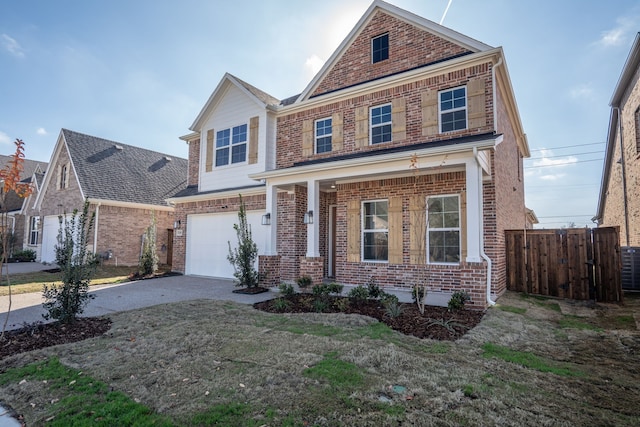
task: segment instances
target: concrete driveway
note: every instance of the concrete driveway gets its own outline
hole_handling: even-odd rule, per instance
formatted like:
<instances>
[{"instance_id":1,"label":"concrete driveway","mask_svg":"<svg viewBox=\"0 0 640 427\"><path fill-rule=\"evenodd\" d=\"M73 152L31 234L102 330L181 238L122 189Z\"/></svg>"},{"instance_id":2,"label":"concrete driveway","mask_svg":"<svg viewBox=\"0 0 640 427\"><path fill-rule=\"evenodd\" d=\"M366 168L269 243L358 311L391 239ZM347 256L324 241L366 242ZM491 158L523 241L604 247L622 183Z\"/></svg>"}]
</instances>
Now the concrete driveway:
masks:
<instances>
[{"instance_id":1,"label":"concrete driveway","mask_svg":"<svg viewBox=\"0 0 640 427\"><path fill-rule=\"evenodd\" d=\"M250 304L274 298L278 295L277 290L254 295L237 294L232 292L236 287L232 280L216 279L192 276L172 276L168 277L145 280L113 285L99 285L91 287L90 293L96 297L89 301L82 316L89 317L105 315L115 312L131 310L160 304L199 299L227 300L245 304ZM16 329L34 322L44 322L42 315L46 312L41 305L43 301L41 293L30 293L26 294L13 295L7 330ZM9 305L9 296L1 296L0 301L0 328L4 323ZM9 272L16 272L11 264Z\"/></svg>"}]
</instances>

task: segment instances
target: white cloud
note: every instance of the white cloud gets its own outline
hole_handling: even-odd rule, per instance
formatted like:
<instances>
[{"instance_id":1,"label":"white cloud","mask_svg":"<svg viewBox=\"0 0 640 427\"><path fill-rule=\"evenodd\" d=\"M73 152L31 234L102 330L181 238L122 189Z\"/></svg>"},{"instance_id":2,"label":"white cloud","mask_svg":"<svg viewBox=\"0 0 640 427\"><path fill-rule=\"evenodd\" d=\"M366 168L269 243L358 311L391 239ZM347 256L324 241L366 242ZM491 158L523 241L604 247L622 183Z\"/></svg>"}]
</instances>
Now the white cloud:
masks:
<instances>
[{"instance_id":1,"label":"white cloud","mask_svg":"<svg viewBox=\"0 0 640 427\"><path fill-rule=\"evenodd\" d=\"M559 173L561 174L546 174L539 177L539 179L547 181L555 181L563 178L567 175L563 173Z\"/></svg>"},{"instance_id":2,"label":"white cloud","mask_svg":"<svg viewBox=\"0 0 640 427\"><path fill-rule=\"evenodd\" d=\"M555 158L552 151L547 149L540 149L541 158L535 159L532 166L543 167L564 167L572 164L577 162L579 160L574 156L570 156Z\"/></svg>"},{"instance_id":3,"label":"white cloud","mask_svg":"<svg viewBox=\"0 0 640 427\"><path fill-rule=\"evenodd\" d=\"M324 64L324 62L318 55L314 54L312 56L306 59L305 64L306 69L310 72L311 76L315 76L320 70Z\"/></svg>"},{"instance_id":4,"label":"white cloud","mask_svg":"<svg viewBox=\"0 0 640 427\"><path fill-rule=\"evenodd\" d=\"M0 132L0 144L7 144L7 145L11 143L11 140L9 136L5 133L1 131Z\"/></svg>"},{"instance_id":5,"label":"white cloud","mask_svg":"<svg viewBox=\"0 0 640 427\"><path fill-rule=\"evenodd\" d=\"M631 34L635 32L636 23L637 19L626 16L625 17L621 17L616 20L616 26L613 28L602 32L600 37L596 43L604 47L612 47L626 45Z\"/></svg>"},{"instance_id":6,"label":"white cloud","mask_svg":"<svg viewBox=\"0 0 640 427\"><path fill-rule=\"evenodd\" d=\"M39 135L48 135L48 132L42 127L41 127L37 129L36 133Z\"/></svg>"},{"instance_id":7,"label":"white cloud","mask_svg":"<svg viewBox=\"0 0 640 427\"><path fill-rule=\"evenodd\" d=\"M1 38L3 47L10 53L16 57L23 58L25 55L23 50L19 43L14 39L6 34L2 34Z\"/></svg>"},{"instance_id":8,"label":"white cloud","mask_svg":"<svg viewBox=\"0 0 640 427\"><path fill-rule=\"evenodd\" d=\"M594 92L590 84L582 84L575 87L570 90L570 94L571 98L576 99L591 99Z\"/></svg>"}]
</instances>

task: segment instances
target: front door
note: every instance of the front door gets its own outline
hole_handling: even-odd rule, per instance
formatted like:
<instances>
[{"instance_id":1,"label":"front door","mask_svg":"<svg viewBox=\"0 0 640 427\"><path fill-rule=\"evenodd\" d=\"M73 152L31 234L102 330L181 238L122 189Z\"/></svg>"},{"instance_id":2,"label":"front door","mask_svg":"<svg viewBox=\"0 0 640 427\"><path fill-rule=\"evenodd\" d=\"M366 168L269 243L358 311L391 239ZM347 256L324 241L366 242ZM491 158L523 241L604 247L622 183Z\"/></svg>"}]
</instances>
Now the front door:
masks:
<instances>
[{"instance_id":1,"label":"front door","mask_svg":"<svg viewBox=\"0 0 640 427\"><path fill-rule=\"evenodd\" d=\"M332 204L329 208L329 227L328 234L329 238L328 245L328 277L334 278L336 274L335 270L336 262L336 228L337 206Z\"/></svg>"}]
</instances>

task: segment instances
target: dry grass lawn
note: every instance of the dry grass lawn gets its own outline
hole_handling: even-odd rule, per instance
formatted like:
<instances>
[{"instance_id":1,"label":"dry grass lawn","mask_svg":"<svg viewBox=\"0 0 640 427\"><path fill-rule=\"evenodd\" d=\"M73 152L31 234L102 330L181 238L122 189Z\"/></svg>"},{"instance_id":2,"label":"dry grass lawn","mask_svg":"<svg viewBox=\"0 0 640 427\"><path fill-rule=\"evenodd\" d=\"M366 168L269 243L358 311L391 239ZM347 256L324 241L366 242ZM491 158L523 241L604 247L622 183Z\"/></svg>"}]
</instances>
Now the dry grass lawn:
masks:
<instances>
[{"instance_id":1,"label":"dry grass lawn","mask_svg":"<svg viewBox=\"0 0 640 427\"><path fill-rule=\"evenodd\" d=\"M519 426L640 425L640 335L635 321L640 315L640 299L628 297L624 306L602 305L591 307L583 303L541 299L508 293L488 312L480 325L456 342L440 342L409 337L390 330L372 319L355 315L331 314L278 315L257 311L251 307L223 301L197 301L159 306L112 315L112 329L101 337L12 356L1 361L0 371L56 357L65 365L101 381L181 425L215 406L243 404L242 420L232 425L405 426L435 426L482 425ZM24 415L28 425L41 425L57 416L49 411L64 389L50 389L41 381L14 381L0 387L0 399Z\"/></svg>"}]
</instances>

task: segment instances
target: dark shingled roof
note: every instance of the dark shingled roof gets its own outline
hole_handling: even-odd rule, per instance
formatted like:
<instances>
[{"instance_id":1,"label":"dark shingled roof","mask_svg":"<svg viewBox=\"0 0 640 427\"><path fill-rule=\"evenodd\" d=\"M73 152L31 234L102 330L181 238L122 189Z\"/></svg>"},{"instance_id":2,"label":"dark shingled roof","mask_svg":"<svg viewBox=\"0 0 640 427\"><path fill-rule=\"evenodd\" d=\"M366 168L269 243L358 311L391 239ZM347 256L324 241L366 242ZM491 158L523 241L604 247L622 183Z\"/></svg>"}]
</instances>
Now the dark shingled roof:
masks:
<instances>
[{"instance_id":1,"label":"dark shingled roof","mask_svg":"<svg viewBox=\"0 0 640 427\"><path fill-rule=\"evenodd\" d=\"M252 85L235 76L232 76L250 92L259 99L266 105L276 105L280 104L280 100L259 89Z\"/></svg>"},{"instance_id":2,"label":"dark shingled roof","mask_svg":"<svg viewBox=\"0 0 640 427\"><path fill-rule=\"evenodd\" d=\"M191 185L181 190L172 197L176 197L175 198L195 196L196 195L214 195L218 193L233 191L236 191L241 194L243 190L255 189L256 188L265 187L265 184L257 184L255 185L250 185L238 187L227 188L223 189L200 192L198 190L198 185Z\"/></svg>"},{"instance_id":3,"label":"dark shingled roof","mask_svg":"<svg viewBox=\"0 0 640 427\"><path fill-rule=\"evenodd\" d=\"M96 199L167 206L165 200L187 185L187 160L153 151L68 130L62 129L63 134L81 187L85 197Z\"/></svg>"},{"instance_id":4,"label":"dark shingled roof","mask_svg":"<svg viewBox=\"0 0 640 427\"><path fill-rule=\"evenodd\" d=\"M42 172L46 171L48 163L28 159L24 159L23 164L23 172L21 175L21 182L26 183L30 183L34 173L38 166ZM0 208L4 209L6 206L7 212L16 211L21 209L25 199L18 196L15 192L12 191L6 195L5 202L5 206ZM9 162L11 158L10 156L0 155L0 168L4 169ZM36 175L43 175L41 172ZM37 183L41 184L41 180Z\"/></svg>"}]
</instances>

